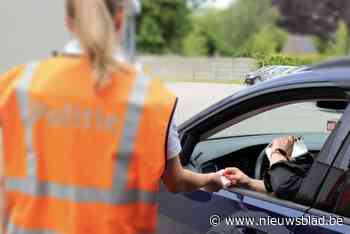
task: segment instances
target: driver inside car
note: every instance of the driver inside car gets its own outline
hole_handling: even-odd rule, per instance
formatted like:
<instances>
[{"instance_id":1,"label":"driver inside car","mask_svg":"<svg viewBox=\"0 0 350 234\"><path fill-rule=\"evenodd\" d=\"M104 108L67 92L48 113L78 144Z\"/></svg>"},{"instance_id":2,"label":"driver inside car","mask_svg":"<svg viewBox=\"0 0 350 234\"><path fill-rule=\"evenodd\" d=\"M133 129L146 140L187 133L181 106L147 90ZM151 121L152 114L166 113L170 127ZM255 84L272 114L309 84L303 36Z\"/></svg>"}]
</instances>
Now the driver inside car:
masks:
<instances>
[{"instance_id":1,"label":"driver inside car","mask_svg":"<svg viewBox=\"0 0 350 234\"><path fill-rule=\"evenodd\" d=\"M313 162L313 158L312 154L308 152L298 157L292 157L293 148L297 139L291 135L290 137L279 138L274 140L270 146L271 148L271 153L269 157L269 167L264 175L263 180L253 179L248 176L238 168L226 168L224 172L224 176L231 181L231 187L235 186L249 189L254 191L268 193L272 194L281 199L293 200L295 197L303 181Z\"/></svg>"}]
</instances>

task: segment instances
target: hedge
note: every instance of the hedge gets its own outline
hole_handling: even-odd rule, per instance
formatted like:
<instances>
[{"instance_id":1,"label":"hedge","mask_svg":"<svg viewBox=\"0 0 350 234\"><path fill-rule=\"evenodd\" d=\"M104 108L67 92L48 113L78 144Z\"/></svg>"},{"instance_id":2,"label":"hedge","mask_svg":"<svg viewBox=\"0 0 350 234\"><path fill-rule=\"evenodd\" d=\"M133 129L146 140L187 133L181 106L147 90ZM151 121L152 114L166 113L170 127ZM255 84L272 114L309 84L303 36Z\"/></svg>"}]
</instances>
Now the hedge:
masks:
<instances>
[{"instance_id":1,"label":"hedge","mask_svg":"<svg viewBox=\"0 0 350 234\"><path fill-rule=\"evenodd\" d=\"M317 54L305 55L293 55L273 54L269 54L271 55L259 56L254 56L257 60L257 64L259 68L264 66L275 65L281 65L296 66L309 65L321 62L322 61L329 59L329 56L321 55Z\"/></svg>"}]
</instances>

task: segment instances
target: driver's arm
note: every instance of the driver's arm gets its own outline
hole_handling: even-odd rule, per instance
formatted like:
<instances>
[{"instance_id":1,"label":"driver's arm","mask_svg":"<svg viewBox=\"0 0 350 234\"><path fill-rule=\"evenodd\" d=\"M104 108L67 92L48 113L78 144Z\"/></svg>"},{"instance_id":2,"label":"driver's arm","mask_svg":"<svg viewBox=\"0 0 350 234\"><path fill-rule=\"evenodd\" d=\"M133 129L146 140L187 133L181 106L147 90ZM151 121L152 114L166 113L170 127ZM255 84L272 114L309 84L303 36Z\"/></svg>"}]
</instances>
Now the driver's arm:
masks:
<instances>
[{"instance_id":1,"label":"driver's arm","mask_svg":"<svg viewBox=\"0 0 350 234\"><path fill-rule=\"evenodd\" d=\"M267 192L264 182L265 181L254 179L253 179L248 176L238 168L226 168L224 174L226 178L227 178L231 181L231 185L249 189L258 192L263 192L263 193Z\"/></svg>"},{"instance_id":2,"label":"driver's arm","mask_svg":"<svg viewBox=\"0 0 350 234\"><path fill-rule=\"evenodd\" d=\"M250 178L250 181L248 185L249 189L254 191L259 192L265 193L267 192L264 182L265 181L253 179Z\"/></svg>"},{"instance_id":3,"label":"driver's arm","mask_svg":"<svg viewBox=\"0 0 350 234\"><path fill-rule=\"evenodd\" d=\"M232 185L237 185L235 186L243 187L257 192L261 192L265 193L268 192L272 192L271 189L272 186L266 187L266 182L262 180L253 179L248 176L243 172L237 168L226 168L224 175L230 180ZM273 152L269 159L270 166L271 166L282 161L287 161L291 157L294 141L294 137L287 137L281 138L276 139L272 142L272 146ZM281 155L274 149L281 149L286 152L286 156ZM268 183L269 185L272 183Z\"/></svg>"}]
</instances>

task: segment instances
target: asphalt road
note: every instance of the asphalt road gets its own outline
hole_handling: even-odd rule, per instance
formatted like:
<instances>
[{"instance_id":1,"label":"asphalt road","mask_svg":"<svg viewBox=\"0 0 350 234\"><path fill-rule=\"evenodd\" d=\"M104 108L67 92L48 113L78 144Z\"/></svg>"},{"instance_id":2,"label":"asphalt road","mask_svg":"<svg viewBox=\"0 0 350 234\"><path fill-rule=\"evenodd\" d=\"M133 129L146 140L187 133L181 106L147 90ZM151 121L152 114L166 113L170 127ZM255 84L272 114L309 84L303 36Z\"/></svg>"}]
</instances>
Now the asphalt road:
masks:
<instances>
[{"instance_id":1,"label":"asphalt road","mask_svg":"<svg viewBox=\"0 0 350 234\"><path fill-rule=\"evenodd\" d=\"M246 86L241 85L229 84L204 83L177 82L175 83L168 83L168 86L173 93L179 98L179 102L175 114L176 122L179 124L208 107L226 97L231 95L245 87Z\"/></svg>"}]
</instances>

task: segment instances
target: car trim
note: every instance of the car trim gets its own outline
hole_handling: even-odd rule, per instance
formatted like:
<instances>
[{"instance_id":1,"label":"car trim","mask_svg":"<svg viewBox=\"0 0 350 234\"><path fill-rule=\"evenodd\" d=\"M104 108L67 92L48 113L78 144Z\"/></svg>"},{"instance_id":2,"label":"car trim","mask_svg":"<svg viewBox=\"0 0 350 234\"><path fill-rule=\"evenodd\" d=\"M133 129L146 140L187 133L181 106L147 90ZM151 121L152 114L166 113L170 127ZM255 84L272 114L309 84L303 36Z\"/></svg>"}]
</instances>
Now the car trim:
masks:
<instances>
[{"instance_id":1,"label":"car trim","mask_svg":"<svg viewBox=\"0 0 350 234\"><path fill-rule=\"evenodd\" d=\"M298 212L305 213L309 208L310 207L295 202L281 199L272 196L272 194L268 194L252 191L247 189L239 188L234 188L230 189L227 189L221 190L217 193L225 197L232 199L232 196L237 196L239 200L244 201L242 200L246 200L243 202L256 206L256 204L260 202L273 203L271 204L279 207L273 207L276 209L270 209L273 211L286 215L290 215L290 210L287 210L287 208L291 208L297 210ZM286 208L286 209L283 213L283 210L280 210L281 206L282 206ZM266 204L262 204L262 208L266 208Z\"/></svg>"}]
</instances>

